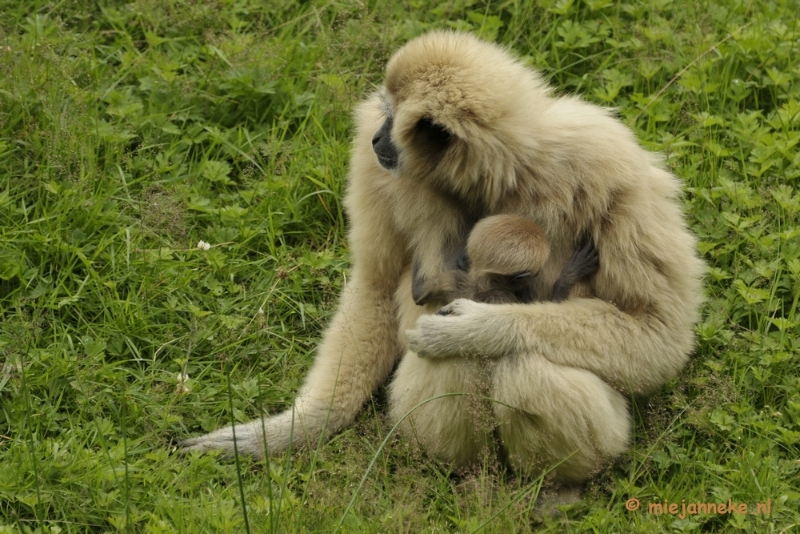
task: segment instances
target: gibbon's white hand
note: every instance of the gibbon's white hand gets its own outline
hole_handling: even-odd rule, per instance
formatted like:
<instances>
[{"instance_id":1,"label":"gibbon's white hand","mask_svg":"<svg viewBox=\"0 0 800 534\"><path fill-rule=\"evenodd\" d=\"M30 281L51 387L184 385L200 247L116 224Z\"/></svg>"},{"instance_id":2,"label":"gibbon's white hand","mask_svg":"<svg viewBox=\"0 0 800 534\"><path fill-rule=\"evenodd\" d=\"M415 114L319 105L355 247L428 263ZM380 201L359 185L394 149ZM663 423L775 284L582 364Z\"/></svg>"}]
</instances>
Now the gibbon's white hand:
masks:
<instances>
[{"instance_id":1,"label":"gibbon's white hand","mask_svg":"<svg viewBox=\"0 0 800 534\"><path fill-rule=\"evenodd\" d=\"M447 358L457 356L469 356L485 352L487 339L486 335L503 319L497 314L504 306L476 302L468 299L459 298L443 307L434 315L424 315L417 320L415 329L406 331L409 348L422 358Z\"/></svg>"}]
</instances>

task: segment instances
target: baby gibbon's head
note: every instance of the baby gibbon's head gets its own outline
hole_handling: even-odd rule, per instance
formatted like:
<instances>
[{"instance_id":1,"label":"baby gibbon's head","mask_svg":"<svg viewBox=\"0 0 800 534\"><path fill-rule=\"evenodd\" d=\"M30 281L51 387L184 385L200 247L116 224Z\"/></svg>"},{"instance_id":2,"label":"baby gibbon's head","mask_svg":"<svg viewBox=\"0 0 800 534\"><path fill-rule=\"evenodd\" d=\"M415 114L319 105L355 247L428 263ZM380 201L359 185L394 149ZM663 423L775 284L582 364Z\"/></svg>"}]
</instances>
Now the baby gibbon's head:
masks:
<instances>
[{"instance_id":1,"label":"baby gibbon's head","mask_svg":"<svg viewBox=\"0 0 800 534\"><path fill-rule=\"evenodd\" d=\"M521 155L530 150L530 118L547 106L549 90L536 73L523 65L500 46L482 41L470 34L451 32L432 32L410 41L393 56L387 67L384 97L387 119L384 141L395 145L397 154L393 160L389 149L382 158L381 145L373 139L380 163L387 168L396 168L401 177L423 180L469 201L478 201L491 206L507 192L516 187Z\"/></svg>"},{"instance_id":2,"label":"baby gibbon's head","mask_svg":"<svg viewBox=\"0 0 800 534\"><path fill-rule=\"evenodd\" d=\"M443 272L427 284L418 304L432 303L441 306L459 298L467 298L481 302L496 303L530 302L533 298L534 279L549 257L550 248L545 236L539 226L527 218L514 215L495 215L480 220L470 233L467 244L468 266Z\"/></svg>"},{"instance_id":3,"label":"baby gibbon's head","mask_svg":"<svg viewBox=\"0 0 800 534\"><path fill-rule=\"evenodd\" d=\"M467 246L467 252L470 262L470 276L495 275L511 277L524 277L536 275L549 258L550 248L547 240L539 225L522 216L504 214L484 218L477 223L469 235Z\"/></svg>"}]
</instances>

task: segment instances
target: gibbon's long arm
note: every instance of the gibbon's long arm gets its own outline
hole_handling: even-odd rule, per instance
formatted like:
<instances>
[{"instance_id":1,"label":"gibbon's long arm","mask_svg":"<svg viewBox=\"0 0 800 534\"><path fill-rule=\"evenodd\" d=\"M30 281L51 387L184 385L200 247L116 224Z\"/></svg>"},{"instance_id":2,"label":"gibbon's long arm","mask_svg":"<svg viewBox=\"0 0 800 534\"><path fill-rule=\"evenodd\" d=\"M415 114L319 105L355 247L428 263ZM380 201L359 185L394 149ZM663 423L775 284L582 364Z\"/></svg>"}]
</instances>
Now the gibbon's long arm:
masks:
<instances>
[{"instance_id":1,"label":"gibbon's long arm","mask_svg":"<svg viewBox=\"0 0 800 534\"><path fill-rule=\"evenodd\" d=\"M183 451L223 450L230 454L234 451L234 431L238 452L263 456L265 443L269 453L280 453L291 445L313 445L323 435L331 435L350 424L368 397L385 380L402 351L398 343L398 326L393 298L405 261L405 245L392 222L390 201L380 189L381 181L363 174L352 174L345 203L350 217L349 241L351 246L353 269L341 298L337 312L325 334L312 367L292 407L280 414L221 429L183 442ZM369 141L357 143L353 158L374 158Z\"/></svg>"}]
</instances>

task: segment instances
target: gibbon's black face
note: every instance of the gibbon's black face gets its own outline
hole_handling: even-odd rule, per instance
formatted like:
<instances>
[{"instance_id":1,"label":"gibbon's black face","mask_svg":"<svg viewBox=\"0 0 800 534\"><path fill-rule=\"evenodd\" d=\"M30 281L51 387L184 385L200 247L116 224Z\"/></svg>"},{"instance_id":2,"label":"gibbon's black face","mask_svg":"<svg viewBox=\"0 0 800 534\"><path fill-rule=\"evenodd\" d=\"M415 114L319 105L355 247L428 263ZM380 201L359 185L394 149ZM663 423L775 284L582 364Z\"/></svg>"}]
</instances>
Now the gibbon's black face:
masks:
<instances>
[{"instance_id":1,"label":"gibbon's black face","mask_svg":"<svg viewBox=\"0 0 800 534\"><path fill-rule=\"evenodd\" d=\"M372 139L373 149L381 166L388 170L393 170L397 168L398 164L399 154L397 148L391 139L391 130L393 122L393 116L388 116L383 124L374 135Z\"/></svg>"},{"instance_id":2,"label":"gibbon's black face","mask_svg":"<svg viewBox=\"0 0 800 534\"><path fill-rule=\"evenodd\" d=\"M414 129L414 143L424 154L432 156L439 155L449 146L452 139L451 133L445 128L435 123L429 118L423 117L416 125ZM391 139L391 131L393 123L393 118L390 114L372 138L373 149L381 166L388 170L398 169L399 161L399 152L397 147Z\"/></svg>"}]
</instances>

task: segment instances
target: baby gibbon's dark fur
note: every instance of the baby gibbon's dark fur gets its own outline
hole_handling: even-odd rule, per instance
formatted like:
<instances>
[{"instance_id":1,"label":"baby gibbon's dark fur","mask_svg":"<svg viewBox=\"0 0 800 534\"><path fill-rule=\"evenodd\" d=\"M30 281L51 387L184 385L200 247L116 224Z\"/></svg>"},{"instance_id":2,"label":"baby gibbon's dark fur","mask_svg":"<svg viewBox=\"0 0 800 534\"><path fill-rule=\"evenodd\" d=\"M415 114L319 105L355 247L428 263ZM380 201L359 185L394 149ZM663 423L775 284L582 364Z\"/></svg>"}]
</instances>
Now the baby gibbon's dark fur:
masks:
<instances>
[{"instance_id":1,"label":"baby gibbon's dark fur","mask_svg":"<svg viewBox=\"0 0 800 534\"><path fill-rule=\"evenodd\" d=\"M550 249L545 236L537 224L524 217L514 215L500 214L481 219L471 231L467 242L466 253L457 268L443 272L421 289L422 296L415 302L420 305L425 304L445 305L458 298L465 298L480 302L497 304L506 303L527 303L536 301L533 282L550 255ZM576 284L599 268L599 257L591 236L587 235L580 247L572 256L554 284L552 293L545 298L556 302L565 301ZM589 288L584 286L579 296L591 297ZM420 285L416 280L411 282Z\"/></svg>"}]
</instances>

